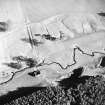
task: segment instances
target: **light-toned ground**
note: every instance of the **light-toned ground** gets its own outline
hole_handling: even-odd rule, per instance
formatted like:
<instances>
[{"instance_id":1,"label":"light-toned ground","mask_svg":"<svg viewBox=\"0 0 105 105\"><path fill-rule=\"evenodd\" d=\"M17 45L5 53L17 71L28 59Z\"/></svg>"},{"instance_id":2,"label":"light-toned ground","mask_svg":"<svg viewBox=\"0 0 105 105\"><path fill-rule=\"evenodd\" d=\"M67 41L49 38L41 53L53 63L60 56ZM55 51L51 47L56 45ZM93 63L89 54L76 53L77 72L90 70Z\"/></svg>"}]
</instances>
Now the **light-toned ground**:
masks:
<instances>
[{"instance_id":1,"label":"light-toned ground","mask_svg":"<svg viewBox=\"0 0 105 105\"><path fill-rule=\"evenodd\" d=\"M89 11L94 12L96 12L105 11L105 0L65 0L67 1L63 0L29 0L31 1L27 0L0 0L0 21L3 20L7 20L9 19L11 24L22 24L22 23L24 19L24 17L28 17L31 22L38 22L53 16L64 13L81 12L85 12L85 13ZM13 26L15 27L17 26Z\"/></svg>"},{"instance_id":2,"label":"light-toned ground","mask_svg":"<svg viewBox=\"0 0 105 105\"><path fill-rule=\"evenodd\" d=\"M21 9L19 0L0 0L0 21L9 21L10 27L11 29L12 27L12 30L16 28L18 27L16 26L23 23L23 14Z\"/></svg>"},{"instance_id":3,"label":"light-toned ground","mask_svg":"<svg viewBox=\"0 0 105 105\"><path fill-rule=\"evenodd\" d=\"M65 3L65 0L29 0L31 1L27 0L1 0L0 7L1 5L0 10L1 14L0 15L0 21L10 20L10 33L4 34L0 34L0 39L2 43L0 43L1 45L1 50L5 50L4 51L7 55L11 53L15 54L20 54L20 52L25 54L24 52L26 49L26 53L29 49L29 47L25 44L21 44L23 43L19 42L20 38L22 38L22 35L26 35L25 37L27 37L27 35L28 34L21 30L23 29L24 31L24 19L27 18L28 18L30 23L34 24L35 22L39 22L50 17L60 14L67 13L71 13L75 12L75 14L79 12L83 12L85 13L91 11L91 13L93 13L103 11L105 10L104 6L105 2L104 0L67 0ZM104 34L105 32L100 32L95 33L91 33L90 36L91 37L86 36L82 38L82 37L79 36L79 37L75 39L69 38L63 42L64 41L55 43L50 42L52 43L46 43L50 41L45 41L45 42L42 46L38 48L40 54L41 53L45 53L42 55L46 56L47 55L49 59L54 61L54 60L58 61L63 65L64 63L68 64L73 62L69 62L73 59L71 57L69 61L69 58L70 56L72 57L73 46L72 45L76 43L78 43L83 51L85 52L87 47L87 52L88 50L88 48L91 49L95 48L96 49L100 48L99 50L101 51L101 48L104 45L104 38L105 38ZM17 88L23 86L27 86L36 85L42 82L44 83L45 81L45 79L53 80L59 77L61 75L54 69L53 71L53 64L50 70L50 64L48 67L42 68L42 75L39 77L43 77L43 74L45 74L46 78L38 78L30 78L26 73L30 70L26 70L28 71L22 74L25 74L22 76L15 75L17 76L15 77L14 77L13 81L11 81L5 85L0 86L0 90L1 92L3 88L4 89L3 92L16 89ZM79 50L79 54L77 51L76 55L77 59L76 60L84 62L85 61L80 59L85 59L86 55L84 58L82 55L80 51ZM96 45L98 39L100 39L100 42ZM4 49L4 42L7 49L8 50ZM65 22L69 23L69 19ZM51 28L48 30L52 31ZM53 25L50 27L54 27ZM18 29L17 31L14 29ZM8 53L9 50L10 53ZM34 27L33 30L34 32ZM22 31L23 33L20 32ZM62 54L61 52L62 50ZM69 52L70 50L70 54ZM68 58L68 62L67 60ZM21 75L21 71L20 74Z\"/></svg>"},{"instance_id":4,"label":"light-toned ground","mask_svg":"<svg viewBox=\"0 0 105 105\"><path fill-rule=\"evenodd\" d=\"M36 22L41 21L49 17L55 16L55 15L64 13L81 12L79 11L83 12L87 12L89 11L94 12L101 11L105 11L105 0L65 0L67 1L63 0L29 0L31 1L27 0L21 0L21 4L25 15L27 15L32 22Z\"/></svg>"}]
</instances>

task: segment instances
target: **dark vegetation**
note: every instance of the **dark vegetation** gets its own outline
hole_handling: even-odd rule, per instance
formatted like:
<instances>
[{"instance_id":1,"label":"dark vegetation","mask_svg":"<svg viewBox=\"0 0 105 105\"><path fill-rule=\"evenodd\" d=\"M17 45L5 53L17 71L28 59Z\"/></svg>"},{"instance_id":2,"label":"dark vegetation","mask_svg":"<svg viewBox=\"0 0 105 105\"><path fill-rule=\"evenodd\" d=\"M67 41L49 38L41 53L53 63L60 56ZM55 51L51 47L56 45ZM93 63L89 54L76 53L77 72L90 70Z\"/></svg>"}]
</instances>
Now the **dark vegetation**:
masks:
<instances>
[{"instance_id":1,"label":"dark vegetation","mask_svg":"<svg viewBox=\"0 0 105 105\"><path fill-rule=\"evenodd\" d=\"M86 80L90 78L89 76L85 76L81 77L81 75L83 71L83 67L79 67L79 68L73 70L73 74L71 74L71 76L62 80L63 81L59 81L59 84L60 86L66 88L64 89L69 89L70 87L74 88L78 88L77 87L80 83L84 84L86 81Z\"/></svg>"},{"instance_id":2,"label":"dark vegetation","mask_svg":"<svg viewBox=\"0 0 105 105\"><path fill-rule=\"evenodd\" d=\"M104 17L105 17L105 12L101 12L97 14L101 16Z\"/></svg>"},{"instance_id":3,"label":"dark vegetation","mask_svg":"<svg viewBox=\"0 0 105 105\"><path fill-rule=\"evenodd\" d=\"M101 64L100 62L100 67L105 67L105 56L103 58L102 56Z\"/></svg>"},{"instance_id":4,"label":"dark vegetation","mask_svg":"<svg viewBox=\"0 0 105 105\"><path fill-rule=\"evenodd\" d=\"M71 76L60 81L58 81L58 84L60 85L53 87L50 86L46 87L30 87L20 88L18 91L12 92L5 96L1 98L0 99L0 105L105 105L105 78L102 76L82 76L81 75L83 71L83 68L81 67L78 68L73 70L73 74L71 74Z\"/></svg>"},{"instance_id":5,"label":"dark vegetation","mask_svg":"<svg viewBox=\"0 0 105 105\"><path fill-rule=\"evenodd\" d=\"M31 77L35 77L40 74L40 71L38 70L30 72L27 74L31 76Z\"/></svg>"},{"instance_id":6,"label":"dark vegetation","mask_svg":"<svg viewBox=\"0 0 105 105\"><path fill-rule=\"evenodd\" d=\"M97 76L95 77L90 77L87 79L86 79L85 83L82 83L82 82L78 84L76 83L75 87L71 86L72 85L71 83L70 87L66 88L61 86L51 87L51 86L43 88L37 89L34 91L29 91L30 95L29 93L28 95L23 93L24 95L18 98L11 101L4 105L105 105L105 82L103 77L101 76ZM1 103L0 105L2 105Z\"/></svg>"},{"instance_id":7,"label":"dark vegetation","mask_svg":"<svg viewBox=\"0 0 105 105\"><path fill-rule=\"evenodd\" d=\"M4 22L0 22L0 32L4 32L7 31L8 27L8 23Z\"/></svg>"},{"instance_id":8,"label":"dark vegetation","mask_svg":"<svg viewBox=\"0 0 105 105\"><path fill-rule=\"evenodd\" d=\"M11 62L9 63L4 63L4 65L5 65L12 68L17 69L21 69L22 67L22 65L18 63Z\"/></svg>"},{"instance_id":9,"label":"dark vegetation","mask_svg":"<svg viewBox=\"0 0 105 105\"><path fill-rule=\"evenodd\" d=\"M25 62L26 66L30 67L31 68L37 65L38 62L34 59L33 58L29 58L21 56L16 56L11 59L16 62L4 63L4 65L5 65L12 68L17 69L21 69L22 68L22 64L20 63Z\"/></svg>"},{"instance_id":10,"label":"dark vegetation","mask_svg":"<svg viewBox=\"0 0 105 105\"><path fill-rule=\"evenodd\" d=\"M1 96L0 97L0 105L3 105L10 102L14 100L16 100L20 97L23 98L21 97L27 96L31 94L40 90L44 89L44 87L39 87L41 86L37 87L23 87L19 88L16 90L9 92L7 92L9 93ZM19 105L21 105L20 103ZM14 103L14 105L15 105L15 104Z\"/></svg>"},{"instance_id":11,"label":"dark vegetation","mask_svg":"<svg viewBox=\"0 0 105 105\"><path fill-rule=\"evenodd\" d=\"M46 35L46 34L41 35L46 39L51 41L55 41L56 39L56 37L53 37L49 34Z\"/></svg>"}]
</instances>

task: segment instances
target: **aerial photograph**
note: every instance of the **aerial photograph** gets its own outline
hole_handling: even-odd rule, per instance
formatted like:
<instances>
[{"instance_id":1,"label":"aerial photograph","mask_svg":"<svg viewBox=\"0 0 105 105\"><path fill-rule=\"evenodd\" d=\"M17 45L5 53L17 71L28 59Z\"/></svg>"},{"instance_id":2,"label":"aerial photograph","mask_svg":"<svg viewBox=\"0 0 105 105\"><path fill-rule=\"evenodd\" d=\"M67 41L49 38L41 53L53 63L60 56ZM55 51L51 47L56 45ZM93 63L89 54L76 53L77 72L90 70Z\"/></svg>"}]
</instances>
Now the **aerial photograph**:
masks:
<instances>
[{"instance_id":1,"label":"aerial photograph","mask_svg":"<svg viewBox=\"0 0 105 105\"><path fill-rule=\"evenodd\" d=\"M105 105L105 0L0 0L0 105Z\"/></svg>"}]
</instances>

